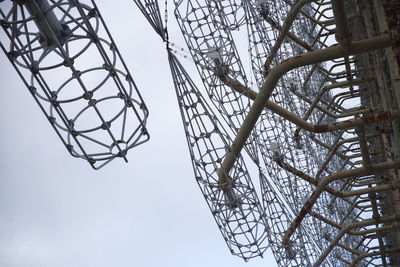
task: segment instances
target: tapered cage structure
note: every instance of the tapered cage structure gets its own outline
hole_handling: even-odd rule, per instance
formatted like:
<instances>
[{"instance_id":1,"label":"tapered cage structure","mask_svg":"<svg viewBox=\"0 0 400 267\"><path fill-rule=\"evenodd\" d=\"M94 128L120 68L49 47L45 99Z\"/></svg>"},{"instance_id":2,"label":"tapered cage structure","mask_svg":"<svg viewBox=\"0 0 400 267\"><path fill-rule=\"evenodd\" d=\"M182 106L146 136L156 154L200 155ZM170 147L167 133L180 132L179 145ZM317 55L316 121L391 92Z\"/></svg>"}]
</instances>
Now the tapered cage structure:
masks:
<instances>
[{"instance_id":1,"label":"tapered cage structure","mask_svg":"<svg viewBox=\"0 0 400 267\"><path fill-rule=\"evenodd\" d=\"M146 128L148 111L128 69L117 48L94 1L85 1L65 0L61 1L43 0L28 0L26 1L0 1L0 23L3 29L1 40L1 47L58 135L72 156L87 160L93 168L98 169L114 159L119 157L127 161L126 155L129 149L141 144L150 138Z\"/></svg>"}]
</instances>

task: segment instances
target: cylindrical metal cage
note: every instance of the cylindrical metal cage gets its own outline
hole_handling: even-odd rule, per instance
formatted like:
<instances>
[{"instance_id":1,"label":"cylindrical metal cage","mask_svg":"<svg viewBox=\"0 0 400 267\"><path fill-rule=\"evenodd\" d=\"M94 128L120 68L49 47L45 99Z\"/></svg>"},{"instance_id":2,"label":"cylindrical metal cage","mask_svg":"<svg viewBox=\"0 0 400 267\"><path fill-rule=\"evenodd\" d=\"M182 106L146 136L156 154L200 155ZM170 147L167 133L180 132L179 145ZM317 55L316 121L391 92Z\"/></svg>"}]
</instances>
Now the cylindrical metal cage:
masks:
<instances>
[{"instance_id":1,"label":"cylindrical metal cage","mask_svg":"<svg viewBox=\"0 0 400 267\"><path fill-rule=\"evenodd\" d=\"M123 157L127 162L126 155L128 150L148 140L149 136L146 127L148 111L138 90L94 2L83 3L78 1L29 0L31 1L5 1L0 4L0 23L5 33L0 39L2 48L68 150L73 156L87 160L93 168L98 169L117 157Z\"/></svg>"}]
</instances>

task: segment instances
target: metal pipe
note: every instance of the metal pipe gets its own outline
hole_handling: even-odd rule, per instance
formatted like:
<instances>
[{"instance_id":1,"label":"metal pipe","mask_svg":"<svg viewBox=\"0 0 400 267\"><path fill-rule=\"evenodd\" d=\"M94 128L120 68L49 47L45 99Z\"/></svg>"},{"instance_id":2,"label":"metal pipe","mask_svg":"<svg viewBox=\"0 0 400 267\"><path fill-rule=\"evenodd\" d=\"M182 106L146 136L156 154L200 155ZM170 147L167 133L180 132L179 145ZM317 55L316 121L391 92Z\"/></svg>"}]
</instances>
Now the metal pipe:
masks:
<instances>
[{"instance_id":1,"label":"metal pipe","mask_svg":"<svg viewBox=\"0 0 400 267\"><path fill-rule=\"evenodd\" d=\"M319 169L315 176L318 180L318 178L323 172L328 165L333 156L337 154L339 147L343 145L348 142L352 142L357 140L358 139L354 138L343 139L339 141L338 141L343 135L344 131L341 131L335 142L333 147L326 147L327 150L331 152L326 156L325 160ZM350 160L346 156L340 153L342 155L347 158L344 164L348 164L346 163Z\"/></svg>"},{"instance_id":2,"label":"metal pipe","mask_svg":"<svg viewBox=\"0 0 400 267\"><path fill-rule=\"evenodd\" d=\"M389 111L377 113L370 115L343 121L331 123L327 124L313 125L313 132L318 133L330 132L337 130L342 130L354 128L361 127L367 124L386 120L396 118L400 118L400 110L392 110L394 111Z\"/></svg>"},{"instance_id":3,"label":"metal pipe","mask_svg":"<svg viewBox=\"0 0 400 267\"><path fill-rule=\"evenodd\" d=\"M397 187L393 184L391 183L389 184L381 185L373 187L368 188L342 192L343 191L337 191L341 194L338 196L346 197L355 196L365 194L373 193L382 191L386 191L395 189Z\"/></svg>"},{"instance_id":4,"label":"metal pipe","mask_svg":"<svg viewBox=\"0 0 400 267\"><path fill-rule=\"evenodd\" d=\"M311 209L320 195L325 189L328 184L336 180L342 179L347 178L345 179L364 176L374 174L380 171L396 168L400 168L400 160L396 160L394 161L389 161L372 165L367 168L363 167L347 170L346 170L329 175L320 181L320 182L309 198L304 204L302 208L299 212L296 217L292 222L290 226L286 231L282 239L282 246L286 248L289 244L290 237L294 232L300 224L306 215Z\"/></svg>"},{"instance_id":5,"label":"metal pipe","mask_svg":"<svg viewBox=\"0 0 400 267\"><path fill-rule=\"evenodd\" d=\"M318 102L325 93L330 90L333 89L341 87L348 86L357 85L367 81L367 79L361 78L349 81L338 82L327 86L326 86L320 90L312 103L307 111L303 117L304 120L308 119Z\"/></svg>"},{"instance_id":6,"label":"metal pipe","mask_svg":"<svg viewBox=\"0 0 400 267\"><path fill-rule=\"evenodd\" d=\"M301 178L305 181L316 186L318 186L319 181L313 177L312 177L300 170L299 170L287 163L282 160L278 160L276 161L278 165L279 166L285 170ZM341 194L341 192L340 192L335 189L331 187L327 186L324 190L335 196L340 196ZM351 203L349 204L353 204L351 201L344 199L345 201Z\"/></svg>"},{"instance_id":7,"label":"metal pipe","mask_svg":"<svg viewBox=\"0 0 400 267\"><path fill-rule=\"evenodd\" d=\"M225 157L218 172L219 181L218 182L220 185L229 183L229 173L254 127L265 106L265 104L282 75L293 69L303 66L325 61L348 55L360 54L372 50L379 49L391 46L392 42L389 33L381 36L359 41L354 41L350 49L346 50L337 45L321 50L313 51L290 58L282 62L271 70L260 89L260 91L241 126L228 152Z\"/></svg>"},{"instance_id":8,"label":"metal pipe","mask_svg":"<svg viewBox=\"0 0 400 267\"><path fill-rule=\"evenodd\" d=\"M381 191L392 190L396 188L395 184L390 183L388 184L378 186L355 190L351 191L345 191L337 190L331 187L327 186L323 189L327 192L333 195L341 198L348 203L352 204L354 203L344 198L354 196L365 194L373 193ZM320 182L315 178L308 175L302 171L295 168L282 160L278 160L277 163L280 167L291 173L316 186L318 186Z\"/></svg>"},{"instance_id":9,"label":"metal pipe","mask_svg":"<svg viewBox=\"0 0 400 267\"><path fill-rule=\"evenodd\" d=\"M360 260L364 258L374 256L379 255L382 253L379 251L374 251L376 252L364 253L360 255L354 260L350 266L357 266L357 264ZM388 254L392 254L395 253L400 252L400 247L396 248L392 248L384 250L384 253Z\"/></svg>"},{"instance_id":10,"label":"metal pipe","mask_svg":"<svg viewBox=\"0 0 400 267\"><path fill-rule=\"evenodd\" d=\"M338 130L348 129L361 126L378 121L387 120L393 118L400 118L400 110L396 110L383 112L348 120L326 124L313 124L308 122L302 118L291 112L283 108L271 101L267 100L265 103L265 107L269 108L270 110L274 112L307 131L311 132L320 133L328 132ZM258 95L255 91L251 90L244 86L240 83L226 76L220 78L223 82L231 87L231 88L240 93L255 101Z\"/></svg>"},{"instance_id":11,"label":"metal pipe","mask_svg":"<svg viewBox=\"0 0 400 267\"><path fill-rule=\"evenodd\" d=\"M367 109L350 109L344 110L342 107L342 111L339 111L337 106L333 107L332 110L334 111L341 112L337 114L333 113L326 108L322 107L321 105L317 104L316 107L317 108L324 113L333 118L342 118L351 116L365 113L371 110ZM313 102L312 100L296 91L292 92L298 97L304 101L310 104ZM332 103L331 104L327 104L328 108L330 108Z\"/></svg>"},{"instance_id":12,"label":"metal pipe","mask_svg":"<svg viewBox=\"0 0 400 267\"><path fill-rule=\"evenodd\" d=\"M365 79L362 78L358 79L349 81L339 82L326 86L320 90L308 109L306 113L301 117L305 120L307 120L318 103L318 102L323 95L329 90L345 86L361 84L363 82L368 81ZM294 136L295 138L299 136L300 128L298 127L295 131Z\"/></svg>"},{"instance_id":13,"label":"metal pipe","mask_svg":"<svg viewBox=\"0 0 400 267\"><path fill-rule=\"evenodd\" d=\"M394 221L398 219L397 217L393 215L394 216L389 216L380 218L375 220L376 219L370 219L353 223L350 224L344 227L338 234L331 242L324 252L313 265L314 266L319 266L333 248L340 240L343 236L345 234L352 229L371 225L378 223L385 223ZM371 231L367 230L370 232L376 232L381 231L384 229L377 228L375 229L371 229ZM386 226L384 226L380 228L384 228Z\"/></svg>"},{"instance_id":14,"label":"metal pipe","mask_svg":"<svg viewBox=\"0 0 400 267\"><path fill-rule=\"evenodd\" d=\"M271 64L279 48L286 37L289 30L299 11L304 5L313 2L315 2L315 0L299 0L292 8L292 9L285 20L285 21L281 29L280 33L273 46L264 64L264 68L266 75L268 72Z\"/></svg>"},{"instance_id":15,"label":"metal pipe","mask_svg":"<svg viewBox=\"0 0 400 267\"><path fill-rule=\"evenodd\" d=\"M47 0L28 0L23 2L33 19L40 32L40 35L45 43L48 45L55 45L56 41L53 39L56 38L62 45L65 41L62 37L66 37L66 33L64 30L63 26L58 19L55 14L52 7L49 4Z\"/></svg>"},{"instance_id":16,"label":"metal pipe","mask_svg":"<svg viewBox=\"0 0 400 267\"><path fill-rule=\"evenodd\" d=\"M300 13L305 16L305 17L309 19L316 24L317 24L321 27L326 29L324 30L327 30L326 26L332 25L334 24L334 20L332 19L325 21L320 21L314 18L313 16L302 10L300 10ZM292 4L290 1L286 0L283 1L291 6Z\"/></svg>"},{"instance_id":17,"label":"metal pipe","mask_svg":"<svg viewBox=\"0 0 400 267\"><path fill-rule=\"evenodd\" d=\"M342 0L333 0L331 1L332 7L332 9L336 26L336 38L341 47L345 49L350 49L351 45L351 37L352 39L347 23L347 17L346 15L344 1Z\"/></svg>"},{"instance_id":18,"label":"metal pipe","mask_svg":"<svg viewBox=\"0 0 400 267\"><path fill-rule=\"evenodd\" d=\"M368 221L369 225L377 224L376 225L378 226L375 228L369 228L365 230L352 230L350 229L346 231L347 234L361 236L372 233L390 231L399 227L399 226L391 224L392 225L385 225L381 227L378 227L380 217L377 218L369 219L363 221ZM310 215L334 227L342 231L345 227L344 226L329 219L318 213L311 211L310 210ZM374 223L370 221L374 219ZM366 226L368 225L363 225Z\"/></svg>"},{"instance_id":19,"label":"metal pipe","mask_svg":"<svg viewBox=\"0 0 400 267\"><path fill-rule=\"evenodd\" d=\"M355 128L358 136L360 149L361 151L363 161L363 165L366 167L370 166L371 164L371 160L368 148L367 140L365 132L364 133L365 128L364 126L360 126Z\"/></svg>"},{"instance_id":20,"label":"metal pipe","mask_svg":"<svg viewBox=\"0 0 400 267\"><path fill-rule=\"evenodd\" d=\"M287 34L288 37L293 41L308 51L311 51L315 49L299 38L294 34L292 32L288 31ZM282 31L282 26L280 26L278 22L275 21L264 13L261 13L262 16L266 22L267 22L273 27L279 31Z\"/></svg>"},{"instance_id":21,"label":"metal pipe","mask_svg":"<svg viewBox=\"0 0 400 267\"><path fill-rule=\"evenodd\" d=\"M380 216L376 199L377 199L375 191L368 194L368 195L371 201L373 216L374 219L378 219ZM384 252L384 243L382 234L377 232L376 234L378 239L379 246L379 250L381 251L380 257L381 256L383 267L387 267L386 255ZM378 223L376 225L378 228Z\"/></svg>"}]
</instances>

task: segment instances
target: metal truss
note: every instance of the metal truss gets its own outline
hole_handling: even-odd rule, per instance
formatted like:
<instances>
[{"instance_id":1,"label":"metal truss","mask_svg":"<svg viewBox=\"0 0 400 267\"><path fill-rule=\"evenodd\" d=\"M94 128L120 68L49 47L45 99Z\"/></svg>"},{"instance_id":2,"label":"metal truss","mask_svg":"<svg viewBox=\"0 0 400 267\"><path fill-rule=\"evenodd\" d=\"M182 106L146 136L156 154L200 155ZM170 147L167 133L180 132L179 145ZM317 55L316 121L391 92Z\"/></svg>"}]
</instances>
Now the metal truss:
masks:
<instances>
[{"instance_id":1,"label":"metal truss","mask_svg":"<svg viewBox=\"0 0 400 267\"><path fill-rule=\"evenodd\" d=\"M398 1L316 0L174 0L174 14L202 83L197 85L174 53L170 40L175 38L164 23L157 0L133 0L166 45L170 67L196 180L231 253L247 260L261 255L270 247L279 266L400 266L400 126L400 78L399 74L400 56L400 7ZM148 136L144 128L147 111L94 3L89 7L73 1L48 1L49 7L34 1L14 1L7 13L1 8L2 24L9 39L8 44L2 46L27 86L72 154L90 160L101 155L106 162L116 156L125 157L126 148L139 144ZM134 110L136 124L126 142L113 136L110 129L120 117L124 130L128 107ZM97 104L113 99L121 101L123 107L112 120L102 118ZM78 130L76 125L85 112L92 106L101 120L89 130ZM91 140L112 150L107 154L86 154L77 138ZM58 85L49 86L50 79L42 75L58 68L71 68L72 77L62 78ZM93 96L111 76L119 92L94 100ZM79 62L94 46L103 60L98 67ZM106 78L87 88L82 77L95 70L104 71ZM64 88L76 81L84 94L63 96ZM76 114L67 119L67 103L86 101ZM109 133L111 142L102 142L88 136L92 132ZM81 154L72 149L72 140L81 148ZM83 45L80 49L71 49L74 40ZM249 174L258 173L258 182L252 181ZM68 135L63 140L62 131ZM36 27L34 32L27 27ZM97 37L104 32L106 37Z\"/></svg>"},{"instance_id":2,"label":"metal truss","mask_svg":"<svg viewBox=\"0 0 400 267\"><path fill-rule=\"evenodd\" d=\"M218 226L232 254L237 255L246 260L262 255L268 247L265 239L269 236L265 214L249 176L244 160L240 158L238 159L241 163L232 170L232 179L227 183L219 183L218 178L218 169L224 155L232 142L231 137L220 122L218 118L173 52L169 45L168 34L161 18L158 3L151 1L142 2L134 0L137 5L154 29L167 44L167 53L183 124L195 175L196 180Z\"/></svg>"},{"instance_id":3,"label":"metal truss","mask_svg":"<svg viewBox=\"0 0 400 267\"><path fill-rule=\"evenodd\" d=\"M242 158L238 158L238 163L231 172L231 179L229 183L221 184L218 180L218 169L221 161L231 143L229 136L195 85L174 55L170 53L169 60L185 131L196 179L219 228L232 254L240 256L246 260L263 254L267 247L266 240L268 230L266 226L265 215L249 176L245 163Z\"/></svg>"},{"instance_id":4,"label":"metal truss","mask_svg":"<svg viewBox=\"0 0 400 267\"><path fill-rule=\"evenodd\" d=\"M396 203L399 196L398 123L399 113L396 94L398 87L398 63L395 59L398 52L398 13L395 2L383 5L378 1L366 5L351 1L313 1L309 0L291 1L233 1L210 1L176 0L174 12L209 99L217 113L217 118L236 136L222 161L218 173L218 184L221 189L235 180L234 170L243 163L240 159L244 151L259 171L261 194L266 217L268 240L279 266L340 266L355 265L394 266L399 263L399 207ZM238 53L244 39L250 53ZM251 72L246 72L242 62L246 62L249 57ZM193 117L183 116L184 123L189 124ZM376 83L380 83L381 92L376 93ZM385 66L379 66L379 58L383 58Z\"/></svg>"},{"instance_id":5,"label":"metal truss","mask_svg":"<svg viewBox=\"0 0 400 267\"><path fill-rule=\"evenodd\" d=\"M93 1L86 3L74 0L52 1L0 1L0 23L4 31L1 41L1 47L58 135L72 156L87 160L94 169L100 168L115 158L120 157L127 161L126 155L128 150L148 140L149 136L145 128L148 111L98 9Z\"/></svg>"}]
</instances>

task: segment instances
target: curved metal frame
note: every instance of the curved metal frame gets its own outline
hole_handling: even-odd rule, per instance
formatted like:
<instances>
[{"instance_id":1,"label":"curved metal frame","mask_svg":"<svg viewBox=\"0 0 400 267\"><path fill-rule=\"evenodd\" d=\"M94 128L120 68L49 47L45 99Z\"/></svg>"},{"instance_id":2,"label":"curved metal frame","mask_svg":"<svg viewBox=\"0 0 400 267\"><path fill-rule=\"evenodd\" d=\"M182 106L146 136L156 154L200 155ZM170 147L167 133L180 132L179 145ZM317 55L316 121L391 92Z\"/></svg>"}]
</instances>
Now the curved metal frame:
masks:
<instances>
[{"instance_id":1,"label":"curved metal frame","mask_svg":"<svg viewBox=\"0 0 400 267\"><path fill-rule=\"evenodd\" d=\"M126 155L128 150L148 140L149 136L145 127L148 115L148 111L126 66L94 2L84 4L77 1L31 1L4 2L0 4L0 23L8 39L2 38L0 43L2 48L39 105L53 127L72 156L87 160L94 169L100 168L115 158L120 157L127 161Z\"/></svg>"}]
</instances>

